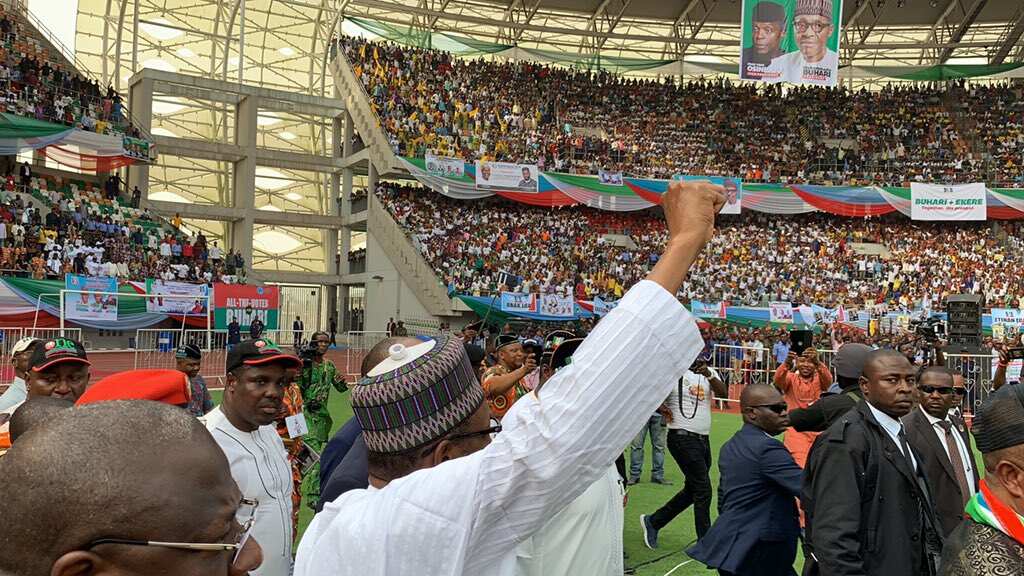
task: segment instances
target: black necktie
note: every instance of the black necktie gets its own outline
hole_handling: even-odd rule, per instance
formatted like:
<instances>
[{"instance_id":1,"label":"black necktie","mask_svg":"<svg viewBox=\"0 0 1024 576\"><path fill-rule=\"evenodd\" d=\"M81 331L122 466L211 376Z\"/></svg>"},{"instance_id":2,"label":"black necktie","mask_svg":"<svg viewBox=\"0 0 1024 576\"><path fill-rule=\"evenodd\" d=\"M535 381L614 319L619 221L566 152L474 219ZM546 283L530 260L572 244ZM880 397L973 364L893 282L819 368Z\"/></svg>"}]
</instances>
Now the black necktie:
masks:
<instances>
[{"instance_id":1,"label":"black necktie","mask_svg":"<svg viewBox=\"0 0 1024 576\"><path fill-rule=\"evenodd\" d=\"M902 452L912 472L916 473L916 466L908 442L907 442L904 428L901 422L898 436Z\"/></svg>"}]
</instances>

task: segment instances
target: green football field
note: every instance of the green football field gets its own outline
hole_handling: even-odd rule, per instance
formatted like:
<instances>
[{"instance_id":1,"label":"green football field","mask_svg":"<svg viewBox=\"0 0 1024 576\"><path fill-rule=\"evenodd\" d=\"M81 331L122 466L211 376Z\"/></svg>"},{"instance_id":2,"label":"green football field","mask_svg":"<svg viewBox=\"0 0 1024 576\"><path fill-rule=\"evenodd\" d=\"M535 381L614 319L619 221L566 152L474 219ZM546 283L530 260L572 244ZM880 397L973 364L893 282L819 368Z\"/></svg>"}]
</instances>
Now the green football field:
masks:
<instances>
[{"instance_id":1,"label":"green football field","mask_svg":"<svg viewBox=\"0 0 1024 576\"><path fill-rule=\"evenodd\" d=\"M651 551L644 545L641 534L639 516L643 513L651 513L675 494L682 487L682 473L666 450L665 477L672 483L671 487L649 483L650 463L650 444L645 448L645 464L640 484L630 487L627 507L625 511L624 544L627 570L636 566L635 574L642 576L663 576L679 564L688 560L683 551L695 538L692 509L688 509L659 533L659 550ZM714 413L711 438L713 458L717 458L719 448L740 428L741 420L736 414ZM334 421L334 431L352 415L348 394L332 393L329 404ZM715 574L698 562L693 561L673 571L672 576L706 575ZM712 503L712 518L716 517L718 473L717 461L713 461L711 477L715 488L715 499ZM312 519L313 513L304 503L300 515L300 534ZM220 392L216 391L212 393L216 402L220 401ZM798 552L797 567L798 574L802 563Z\"/></svg>"}]
</instances>

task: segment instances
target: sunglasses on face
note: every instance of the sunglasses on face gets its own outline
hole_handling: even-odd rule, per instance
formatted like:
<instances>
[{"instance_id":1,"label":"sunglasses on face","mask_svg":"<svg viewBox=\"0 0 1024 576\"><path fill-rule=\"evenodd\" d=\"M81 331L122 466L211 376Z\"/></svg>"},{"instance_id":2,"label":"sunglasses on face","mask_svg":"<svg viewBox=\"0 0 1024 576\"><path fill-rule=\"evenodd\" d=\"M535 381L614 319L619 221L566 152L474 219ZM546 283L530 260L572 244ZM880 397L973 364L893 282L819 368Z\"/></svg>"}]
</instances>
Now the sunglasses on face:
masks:
<instances>
[{"instance_id":1,"label":"sunglasses on face","mask_svg":"<svg viewBox=\"0 0 1024 576\"><path fill-rule=\"evenodd\" d=\"M780 415L784 413L788 410L788 405L785 403L779 403L775 404L755 405L750 407L755 408L766 408Z\"/></svg>"}]
</instances>

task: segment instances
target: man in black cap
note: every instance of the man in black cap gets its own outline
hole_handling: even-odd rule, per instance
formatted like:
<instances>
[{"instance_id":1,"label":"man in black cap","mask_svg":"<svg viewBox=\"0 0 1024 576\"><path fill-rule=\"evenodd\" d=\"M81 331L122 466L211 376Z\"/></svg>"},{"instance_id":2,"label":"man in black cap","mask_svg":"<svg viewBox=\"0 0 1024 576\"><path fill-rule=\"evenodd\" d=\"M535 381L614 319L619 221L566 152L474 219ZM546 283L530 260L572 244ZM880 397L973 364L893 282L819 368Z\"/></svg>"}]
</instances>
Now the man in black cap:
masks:
<instances>
[{"instance_id":1,"label":"man in black cap","mask_svg":"<svg viewBox=\"0 0 1024 576\"><path fill-rule=\"evenodd\" d=\"M502 334L497 337L495 344L498 363L484 372L481 379L486 399L490 406L492 416L500 420L512 405L529 391L523 380L537 368L537 357L525 354L522 345L514 334Z\"/></svg>"},{"instance_id":2,"label":"man in black cap","mask_svg":"<svg viewBox=\"0 0 1024 576\"><path fill-rule=\"evenodd\" d=\"M743 49L741 59L741 77L745 79L761 79L772 60L782 55L781 42L786 30L786 14L783 6L775 2L764 0L755 4L751 19L751 31L752 45Z\"/></svg>"},{"instance_id":3,"label":"man in black cap","mask_svg":"<svg viewBox=\"0 0 1024 576\"><path fill-rule=\"evenodd\" d=\"M189 405L187 409L189 413L196 417L200 417L213 410L213 403L206 382L200 374L202 353L197 345L190 343L179 347L176 351L175 357L176 361L176 370L185 374L189 379L191 394Z\"/></svg>"},{"instance_id":4,"label":"man in black cap","mask_svg":"<svg viewBox=\"0 0 1024 576\"><path fill-rule=\"evenodd\" d=\"M222 404L205 416L207 428L228 459L233 477L242 491L242 496L260 503L254 514L253 534L263 547L264 561L260 569L253 572L253 576L285 576L289 573L292 557L292 474L287 452L274 424L283 407L284 392L291 382L291 374L303 366L297 357L285 353L274 343L266 339L256 339L242 342L228 353L226 365L226 382Z\"/></svg>"},{"instance_id":5,"label":"man in black cap","mask_svg":"<svg viewBox=\"0 0 1024 576\"><path fill-rule=\"evenodd\" d=\"M848 343L843 345L835 355L833 363L836 375L836 383L841 387L841 393L829 396L823 396L805 409L795 409L789 412L789 418L792 429L800 432L811 431L824 431L863 399L860 383L864 365L872 351L870 347L857 343Z\"/></svg>"},{"instance_id":6,"label":"man in black cap","mask_svg":"<svg viewBox=\"0 0 1024 576\"><path fill-rule=\"evenodd\" d=\"M865 364L860 381L864 399L818 437L808 457L801 497L806 529L806 557L816 562L819 573L837 576L936 576L942 544L941 533L924 472L921 455L910 447L900 419L911 411L914 401L915 370L906 357L896 350L885 349L872 352Z\"/></svg>"},{"instance_id":7,"label":"man in black cap","mask_svg":"<svg viewBox=\"0 0 1024 576\"><path fill-rule=\"evenodd\" d=\"M949 537L943 552L942 563L944 576L994 576L1024 573L1024 471L1024 386L1005 386L994 393L980 409L975 419L974 430L977 446L983 457L986 474L980 482L980 491L971 498L966 507L966 518Z\"/></svg>"}]
</instances>

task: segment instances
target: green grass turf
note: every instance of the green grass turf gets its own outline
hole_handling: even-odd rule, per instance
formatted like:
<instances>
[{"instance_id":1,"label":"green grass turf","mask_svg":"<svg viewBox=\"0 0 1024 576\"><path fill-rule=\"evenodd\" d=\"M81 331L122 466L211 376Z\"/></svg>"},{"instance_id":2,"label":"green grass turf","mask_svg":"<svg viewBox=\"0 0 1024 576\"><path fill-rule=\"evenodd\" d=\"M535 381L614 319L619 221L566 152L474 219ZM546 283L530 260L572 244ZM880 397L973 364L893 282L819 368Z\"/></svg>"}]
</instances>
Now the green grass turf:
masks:
<instances>
[{"instance_id":1,"label":"green grass turf","mask_svg":"<svg viewBox=\"0 0 1024 576\"><path fill-rule=\"evenodd\" d=\"M649 483L650 467L650 447L649 440L645 450L645 462L641 483L630 487L627 507L625 511L624 548L627 556L625 564L627 568L643 564L634 572L640 576L662 576L678 564L688 559L682 550L697 538L694 529L692 508L681 514L659 533L659 550L651 551L644 545L640 529L639 515L643 513L650 514L673 496L682 486L682 474L672 457L666 451L665 478L672 482L671 487ZM717 455L721 447L740 427L741 419L736 414L714 413L711 438L713 461L711 475L715 491L715 499L712 504L712 518L716 517L718 476ZM332 433L338 429L352 414L348 393L340 394L332 392L329 404L334 423ZM694 561L673 572L673 576L705 576L711 574L702 564ZM300 515L299 530L301 535L313 517L313 512L304 502ZM220 402L220 391L212 391L215 404ZM802 561L798 551L796 570L800 572ZM649 564L644 564L667 554L667 557Z\"/></svg>"}]
</instances>

